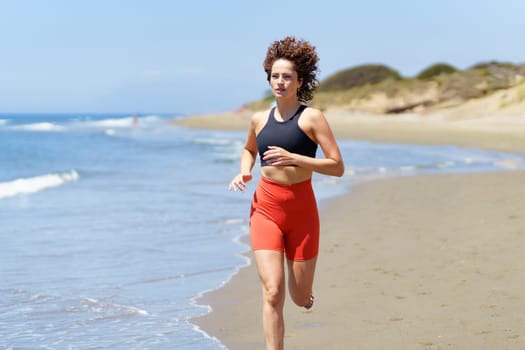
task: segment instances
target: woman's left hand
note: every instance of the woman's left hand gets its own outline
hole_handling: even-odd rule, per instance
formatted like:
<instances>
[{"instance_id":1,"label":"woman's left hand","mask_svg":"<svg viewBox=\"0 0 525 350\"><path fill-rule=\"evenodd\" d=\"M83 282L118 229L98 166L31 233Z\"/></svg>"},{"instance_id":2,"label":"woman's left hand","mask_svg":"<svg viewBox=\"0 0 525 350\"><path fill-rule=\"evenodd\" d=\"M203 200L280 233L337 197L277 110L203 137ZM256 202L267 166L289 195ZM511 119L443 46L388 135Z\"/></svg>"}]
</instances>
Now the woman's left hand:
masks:
<instances>
[{"instance_id":1,"label":"woman's left hand","mask_svg":"<svg viewBox=\"0 0 525 350\"><path fill-rule=\"evenodd\" d=\"M267 151L263 152L263 158L269 165L280 166L287 166L294 165L294 154L289 152L284 149L280 147L274 146L269 146Z\"/></svg>"}]
</instances>

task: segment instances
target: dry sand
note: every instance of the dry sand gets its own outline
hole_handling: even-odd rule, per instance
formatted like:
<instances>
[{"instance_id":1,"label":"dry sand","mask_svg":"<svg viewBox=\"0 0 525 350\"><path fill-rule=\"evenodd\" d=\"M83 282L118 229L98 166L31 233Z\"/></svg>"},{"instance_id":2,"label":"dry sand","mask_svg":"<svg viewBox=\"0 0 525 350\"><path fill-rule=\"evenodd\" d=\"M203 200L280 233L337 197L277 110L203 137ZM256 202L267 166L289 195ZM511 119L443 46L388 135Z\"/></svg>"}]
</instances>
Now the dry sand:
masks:
<instances>
[{"instance_id":1,"label":"dry sand","mask_svg":"<svg viewBox=\"0 0 525 350\"><path fill-rule=\"evenodd\" d=\"M321 209L322 234L319 261L315 283L316 304L311 312L302 311L287 300L285 309L286 325L285 349L428 349L525 349L525 179L525 170L487 173L432 175L392 178L359 185L346 195L326 201ZM337 136L382 141L464 145L525 153L525 123L516 118L498 123L495 119L465 120L448 120L405 115L386 120L382 117L343 114L335 111L326 113ZM261 321L261 294L255 266L244 267L224 288L206 295L200 302L212 304L214 311L207 316L194 320L203 330L220 339L230 350L245 349L265 349ZM234 124L223 123L222 128L245 128L249 117L232 114L221 117L238 119ZM209 120L189 118L186 125L205 127L216 125L212 116Z\"/></svg>"}]
</instances>

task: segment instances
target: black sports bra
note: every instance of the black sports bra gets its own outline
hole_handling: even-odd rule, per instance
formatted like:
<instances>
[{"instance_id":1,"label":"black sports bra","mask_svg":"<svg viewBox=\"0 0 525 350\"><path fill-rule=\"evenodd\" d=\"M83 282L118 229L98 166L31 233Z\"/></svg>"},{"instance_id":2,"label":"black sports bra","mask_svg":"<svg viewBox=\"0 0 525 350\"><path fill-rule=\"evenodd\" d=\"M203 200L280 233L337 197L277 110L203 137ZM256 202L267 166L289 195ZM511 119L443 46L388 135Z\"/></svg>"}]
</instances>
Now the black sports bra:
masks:
<instances>
[{"instance_id":1,"label":"black sports bra","mask_svg":"<svg viewBox=\"0 0 525 350\"><path fill-rule=\"evenodd\" d=\"M315 158L318 145L298 126L298 121L306 106L302 104L292 117L286 121L280 122L276 120L274 115L275 107L271 109L268 119L266 124L256 137L256 141L262 166L271 165L263 160L263 155L269 146L276 146L281 147L292 153L295 153Z\"/></svg>"}]
</instances>

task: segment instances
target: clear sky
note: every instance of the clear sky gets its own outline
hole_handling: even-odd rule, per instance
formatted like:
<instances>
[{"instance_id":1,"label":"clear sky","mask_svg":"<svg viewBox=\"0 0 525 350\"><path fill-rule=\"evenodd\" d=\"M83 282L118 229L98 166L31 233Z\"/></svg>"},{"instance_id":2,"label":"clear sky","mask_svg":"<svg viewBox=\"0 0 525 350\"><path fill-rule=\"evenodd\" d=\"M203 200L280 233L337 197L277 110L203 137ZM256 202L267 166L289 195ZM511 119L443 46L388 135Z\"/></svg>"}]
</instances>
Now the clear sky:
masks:
<instances>
[{"instance_id":1,"label":"clear sky","mask_svg":"<svg viewBox=\"0 0 525 350\"><path fill-rule=\"evenodd\" d=\"M83 1L61 0L0 0L0 112L136 112L203 113L229 110L262 97L268 89L262 64L267 47L273 41L290 34L311 41L317 48L320 56L321 80L339 70L367 63L382 63L395 69L405 76L412 76L433 63L445 62L463 69L480 62L494 60L517 63L525 63L525 0L304 0L300 1L200 0L91 0Z\"/></svg>"}]
</instances>

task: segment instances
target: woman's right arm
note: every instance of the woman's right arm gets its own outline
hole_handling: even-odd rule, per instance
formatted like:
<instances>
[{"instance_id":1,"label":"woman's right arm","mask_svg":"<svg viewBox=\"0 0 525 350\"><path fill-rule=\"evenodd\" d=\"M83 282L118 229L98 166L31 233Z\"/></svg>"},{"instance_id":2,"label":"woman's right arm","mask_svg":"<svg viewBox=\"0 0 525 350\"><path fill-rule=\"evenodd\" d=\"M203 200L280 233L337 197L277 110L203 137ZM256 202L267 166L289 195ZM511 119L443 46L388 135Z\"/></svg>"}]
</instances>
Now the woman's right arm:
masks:
<instances>
[{"instance_id":1,"label":"woman's right arm","mask_svg":"<svg viewBox=\"0 0 525 350\"><path fill-rule=\"evenodd\" d=\"M251 172L255 163L258 151L256 141L256 131L257 119L255 114L251 119L250 125L246 139L245 144L242 151L240 163L240 173L234 177L229 186L229 189L235 191L239 190L244 191L247 187L246 183L252 179Z\"/></svg>"}]
</instances>

